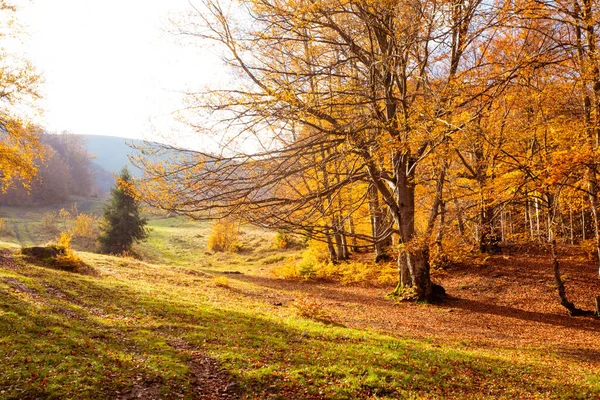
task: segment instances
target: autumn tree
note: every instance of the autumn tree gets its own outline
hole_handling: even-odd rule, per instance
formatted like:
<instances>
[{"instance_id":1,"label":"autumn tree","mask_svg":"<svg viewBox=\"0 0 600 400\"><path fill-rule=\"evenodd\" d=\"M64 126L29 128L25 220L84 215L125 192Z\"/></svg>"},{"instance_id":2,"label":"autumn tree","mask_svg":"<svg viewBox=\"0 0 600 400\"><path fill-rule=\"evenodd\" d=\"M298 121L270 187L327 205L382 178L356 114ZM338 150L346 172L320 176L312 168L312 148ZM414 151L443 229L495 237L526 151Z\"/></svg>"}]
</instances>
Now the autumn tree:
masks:
<instances>
[{"instance_id":1,"label":"autumn tree","mask_svg":"<svg viewBox=\"0 0 600 400\"><path fill-rule=\"evenodd\" d=\"M0 1L0 49L2 56L0 56L0 190L4 191L17 181L25 184L33 178L37 171L35 159L43 154L38 135L38 129L28 121L28 114L35 111L35 100L39 97L38 90L40 79L29 62L7 50L11 42L16 41L21 33L21 29L15 17L16 7L5 1Z\"/></svg>"},{"instance_id":2,"label":"autumn tree","mask_svg":"<svg viewBox=\"0 0 600 400\"><path fill-rule=\"evenodd\" d=\"M495 37L491 29L500 29L504 14L497 4L474 1L364 2L303 2L258 0L243 2L253 23L237 22L215 1L205 1L199 30L183 32L218 43L227 55L226 63L247 81L239 88L202 92L192 99L195 109L204 110L219 121L212 129L224 134L229 143L251 139L264 149L253 154L244 154L227 145L220 155L185 152L178 162L168 165L146 165L145 197L154 205L188 214L206 212L216 216L235 212L251 220L288 222L296 207L303 207L324 214L319 204L334 204L328 200L360 182L375 191L392 223L380 236L383 240L393 233L398 239L399 291L406 287L415 287L418 299L433 299L435 295L429 272L428 248L431 229L419 236L415 224L416 209L415 192L421 163L457 133L469 128L497 94L512 80L526 57L517 57L509 62L489 59L486 50ZM314 165L322 165L320 174L306 190L298 190L298 184ZM443 209L441 195L430 207L429 218L433 222ZM338 161L347 167L330 180L330 169ZM302 162L302 158L317 158L322 161ZM439 193L443 191L444 178L439 180Z\"/></svg>"},{"instance_id":3,"label":"autumn tree","mask_svg":"<svg viewBox=\"0 0 600 400\"><path fill-rule=\"evenodd\" d=\"M62 202L72 196L88 196L92 193L94 176L93 175L91 158L78 136L40 133L39 139L44 150L45 158L41 159L37 156L33 161L38 174L29 183L27 188L19 185L13 185L0 195L0 204L12 205L35 204L54 204Z\"/></svg>"}]
</instances>

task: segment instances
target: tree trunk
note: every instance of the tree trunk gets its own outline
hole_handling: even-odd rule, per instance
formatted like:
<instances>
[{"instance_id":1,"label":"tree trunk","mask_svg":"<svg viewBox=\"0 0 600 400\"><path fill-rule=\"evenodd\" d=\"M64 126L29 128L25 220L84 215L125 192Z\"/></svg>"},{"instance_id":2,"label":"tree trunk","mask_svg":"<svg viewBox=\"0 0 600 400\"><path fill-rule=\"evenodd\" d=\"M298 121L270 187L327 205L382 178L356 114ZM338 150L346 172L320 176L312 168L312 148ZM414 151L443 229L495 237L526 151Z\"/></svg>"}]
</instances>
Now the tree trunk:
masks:
<instances>
[{"instance_id":1,"label":"tree trunk","mask_svg":"<svg viewBox=\"0 0 600 400\"><path fill-rule=\"evenodd\" d=\"M409 169L409 164L405 157L400 157L395 161L396 171L396 201L398 205L398 213L394 216L400 233L401 244L398 259L399 276L400 280L399 285L406 287L412 286L415 290L417 301L429 301L434 299L433 285L430 278L429 249L426 240L423 244L414 247L415 229L414 219L415 215L415 197L414 176L406 173Z\"/></svg>"},{"instance_id":2,"label":"tree trunk","mask_svg":"<svg viewBox=\"0 0 600 400\"><path fill-rule=\"evenodd\" d=\"M379 200L379 195L376 186L372 185L368 188L369 196L369 207L371 224L372 236L374 238L375 262L389 258L386 252L386 240L382 239L381 236L383 232L383 215Z\"/></svg>"},{"instance_id":3,"label":"tree trunk","mask_svg":"<svg viewBox=\"0 0 600 400\"><path fill-rule=\"evenodd\" d=\"M445 223L446 204L443 200L440 204L440 220L437 234L436 238L435 243L436 248L435 249L438 255L439 256L443 254L443 239Z\"/></svg>"},{"instance_id":4,"label":"tree trunk","mask_svg":"<svg viewBox=\"0 0 600 400\"><path fill-rule=\"evenodd\" d=\"M326 241L330 258L333 263L338 263L337 256L335 249L330 232L329 228L326 228L325 231Z\"/></svg>"},{"instance_id":5,"label":"tree trunk","mask_svg":"<svg viewBox=\"0 0 600 400\"><path fill-rule=\"evenodd\" d=\"M595 314L592 311L584 310L577 308L573 303L568 300L566 293L565 285L560 272L560 265L558 261L556 249L556 240L552 238L551 242L551 248L552 260L554 276L560 300L561 305L566 308L569 315L574 316L591 315Z\"/></svg>"},{"instance_id":6,"label":"tree trunk","mask_svg":"<svg viewBox=\"0 0 600 400\"><path fill-rule=\"evenodd\" d=\"M492 207L484 204L482 198L482 207L480 211L480 220L479 243L480 252L492 254L498 253L500 249L498 237L494 232L492 225L494 211Z\"/></svg>"},{"instance_id":7,"label":"tree trunk","mask_svg":"<svg viewBox=\"0 0 600 400\"><path fill-rule=\"evenodd\" d=\"M592 215L592 219L594 230L595 239L596 243L595 243L598 259L598 273L600 276L600 228L598 212L598 194L597 196L598 185L595 174L595 168L590 168L589 175L590 173L589 186L589 193L590 207Z\"/></svg>"},{"instance_id":8,"label":"tree trunk","mask_svg":"<svg viewBox=\"0 0 600 400\"><path fill-rule=\"evenodd\" d=\"M355 227L354 220L352 216L350 216L349 219L349 226L351 237L351 249L353 253L358 253L359 249L356 236L355 237L356 232Z\"/></svg>"}]
</instances>

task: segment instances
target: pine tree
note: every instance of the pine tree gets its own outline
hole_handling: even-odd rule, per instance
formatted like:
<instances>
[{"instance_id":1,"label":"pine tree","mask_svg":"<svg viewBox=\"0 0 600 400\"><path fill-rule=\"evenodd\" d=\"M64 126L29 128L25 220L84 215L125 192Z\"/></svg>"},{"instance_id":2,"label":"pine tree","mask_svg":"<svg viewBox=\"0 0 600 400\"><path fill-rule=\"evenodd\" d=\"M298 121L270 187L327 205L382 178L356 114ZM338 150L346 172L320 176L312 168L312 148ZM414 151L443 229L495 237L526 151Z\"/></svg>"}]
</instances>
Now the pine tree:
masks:
<instances>
[{"instance_id":1,"label":"pine tree","mask_svg":"<svg viewBox=\"0 0 600 400\"><path fill-rule=\"evenodd\" d=\"M101 233L98 239L101 245L100 250L103 253L114 254L119 254L130 250L134 242L144 240L148 234L146 227L147 219L140 216L139 202L127 192L126 187L132 183L132 178L126 166L120 173L116 185L111 190L111 198L105 205L103 211L103 221L101 225Z\"/></svg>"}]
</instances>

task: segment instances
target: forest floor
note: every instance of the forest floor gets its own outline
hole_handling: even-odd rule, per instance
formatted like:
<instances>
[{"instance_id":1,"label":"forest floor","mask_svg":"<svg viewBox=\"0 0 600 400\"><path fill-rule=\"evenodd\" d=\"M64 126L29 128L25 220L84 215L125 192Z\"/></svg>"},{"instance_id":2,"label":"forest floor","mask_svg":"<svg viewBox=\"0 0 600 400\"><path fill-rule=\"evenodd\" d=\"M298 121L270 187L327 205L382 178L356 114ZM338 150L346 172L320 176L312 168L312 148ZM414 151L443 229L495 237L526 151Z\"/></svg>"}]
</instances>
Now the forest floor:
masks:
<instances>
[{"instance_id":1,"label":"forest floor","mask_svg":"<svg viewBox=\"0 0 600 400\"><path fill-rule=\"evenodd\" d=\"M18 246L8 241L0 244L0 399L180 399L293 399L566 398L600 398L600 319L568 317L558 302L549 255L543 248L510 246L496 256L478 257L434 274L434 280L445 287L450 297L442 304L397 303L384 297L391 287L365 284L343 285L336 281L279 280L272 273L273 268L297 258L300 250L273 249L273 234L246 227L242 239L244 246L238 254L212 253L204 251L208 227L179 219L154 219L150 240L137 249L145 261L78 252L87 266L78 273L60 271L20 256ZM592 309L594 296L600 294L596 263L580 247L562 246L559 255L569 297L579 307Z\"/></svg>"}]
</instances>

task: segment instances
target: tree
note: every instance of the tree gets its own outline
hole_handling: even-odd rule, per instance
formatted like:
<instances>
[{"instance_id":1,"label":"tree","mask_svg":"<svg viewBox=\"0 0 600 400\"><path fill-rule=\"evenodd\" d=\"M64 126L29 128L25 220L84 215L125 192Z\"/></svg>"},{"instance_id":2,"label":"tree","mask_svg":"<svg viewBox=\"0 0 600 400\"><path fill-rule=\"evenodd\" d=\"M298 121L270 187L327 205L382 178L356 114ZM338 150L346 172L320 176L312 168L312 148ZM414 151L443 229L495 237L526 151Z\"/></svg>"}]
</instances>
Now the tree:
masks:
<instances>
[{"instance_id":1,"label":"tree","mask_svg":"<svg viewBox=\"0 0 600 400\"><path fill-rule=\"evenodd\" d=\"M101 224L101 233L98 239L101 245L100 252L112 254L119 254L130 250L134 243L143 240L147 237L148 232L145 226L148 223L146 218L141 217L139 207L139 201L131 195L130 187L134 181L126 167L121 170L115 185L111 190L111 197L104 207L103 214L103 220Z\"/></svg>"},{"instance_id":2,"label":"tree","mask_svg":"<svg viewBox=\"0 0 600 400\"><path fill-rule=\"evenodd\" d=\"M237 88L199 92L191 104L220 122L212 131L225 133L225 147L219 155L194 155L187 151L170 165L146 165L147 181L158 195L151 195L153 205L188 215L204 211L212 215L235 213L264 224L309 223L320 220L321 237L334 239L342 251L352 213L370 201L376 221L383 206L387 217L381 227L373 224L374 244L387 240L392 233L397 241L399 280L397 294L405 287L415 287L418 299L434 299L436 291L429 274L429 244L435 219L444 211L445 162L436 167L436 199L426 211L415 197L426 160L460 133L470 130L495 97L501 94L528 58L520 54L510 61L490 59L487 52L502 35L496 33L506 25L503 2L422 0L397 2L260 0L239 2L248 9L253 23L239 22L215 0L205 0L199 30L184 32L214 42L226 53L226 63L245 80ZM249 154L226 145L250 137L261 146L262 152ZM371 195L353 196L354 203L340 205L359 184L371 190ZM428 228L420 231L415 220L429 213ZM192 126L211 126L192 119Z\"/></svg>"},{"instance_id":3,"label":"tree","mask_svg":"<svg viewBox=\"0 0 600 400\"><path fill-rule=\"evenodd\" d=\"M17 180L26 185L35 175L37 171L35 160L43 155L37 128L26 120L26 116L35 112L34 101L39 98L38 87L41 79L28 61L7 51L7 43L10 47L12 41L16 40L19 33L19 26L14 19L15 7L4 1L0 0L0 156L0 188L3 192Z\"/></svg>"}]
</instances>

